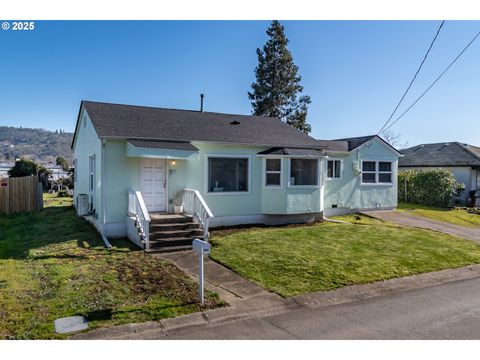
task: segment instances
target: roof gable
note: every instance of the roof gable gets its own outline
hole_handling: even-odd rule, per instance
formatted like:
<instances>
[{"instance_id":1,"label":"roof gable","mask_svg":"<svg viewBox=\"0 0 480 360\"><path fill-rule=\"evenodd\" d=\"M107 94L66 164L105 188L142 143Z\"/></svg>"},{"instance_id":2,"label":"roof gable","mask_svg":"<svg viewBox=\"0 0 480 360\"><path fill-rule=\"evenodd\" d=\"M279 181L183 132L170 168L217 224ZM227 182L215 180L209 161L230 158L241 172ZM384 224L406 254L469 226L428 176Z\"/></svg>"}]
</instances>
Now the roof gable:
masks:
<instances>
[{"instance_id":1,"label":"roof gable","mask_svg":"<svg viewBox=\"0 0 480 360\"><path fill-rule=\"evenodd\" d=\"M311 137L295 129L276 118L183 110L127 105L82 101L81 105L87 112L100 138L164 140L184 142L197 141L268 146L319 148L317 141Z\"/></svg>"},{"instance_id":2,"label":"roof gable","mask_svg":"<svg viewBox=\"0 0 480 360\"><path fill-rule=\"evenodd\" d=\"M342 145L347 148L348 153L349 152L360 148L369 142L376 139L382 143L386 147L391 151L400 156L403 156L401 152L395 148L382 138L377 135L369 135L367 136L357 137L338 139L331 141L337 143L344 143L347 145ZM330 151L335 151L334 149ZM340 150L335 150L338 151Z\"/></svg>"},{"instance_id":3,"label":"roof gable","mask_svg":"<svg viewBox=\"0 0 480 360\"><path fill-rule=\"evenodd\" d=\"M348 151L351 151L359 147L369 141L375 137L375 135L370 135L368 136L357 137L349 138L338 139L335 141L346 141L348 144Z\"/></svg>"}]
</instances>

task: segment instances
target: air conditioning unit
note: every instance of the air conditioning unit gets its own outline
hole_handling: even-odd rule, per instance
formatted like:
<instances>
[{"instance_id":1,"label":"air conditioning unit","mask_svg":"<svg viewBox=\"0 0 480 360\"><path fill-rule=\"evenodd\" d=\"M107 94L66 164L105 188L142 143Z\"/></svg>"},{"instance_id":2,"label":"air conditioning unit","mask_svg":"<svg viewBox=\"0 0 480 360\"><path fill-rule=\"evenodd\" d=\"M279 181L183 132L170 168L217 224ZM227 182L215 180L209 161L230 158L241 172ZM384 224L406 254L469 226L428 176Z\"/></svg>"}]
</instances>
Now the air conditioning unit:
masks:
<instances>
[{"instance_id":1,"label":"air conditioning unit","mask_svg":"<svg viewBox=\"0 0 480 360\"><path fill-rule=\"evenodd\" d=\"M76 211L78 216L87 216L89 213L89 195L85 194L79 194L77 195L76 204Z\"/></svg>"}]
</instances>

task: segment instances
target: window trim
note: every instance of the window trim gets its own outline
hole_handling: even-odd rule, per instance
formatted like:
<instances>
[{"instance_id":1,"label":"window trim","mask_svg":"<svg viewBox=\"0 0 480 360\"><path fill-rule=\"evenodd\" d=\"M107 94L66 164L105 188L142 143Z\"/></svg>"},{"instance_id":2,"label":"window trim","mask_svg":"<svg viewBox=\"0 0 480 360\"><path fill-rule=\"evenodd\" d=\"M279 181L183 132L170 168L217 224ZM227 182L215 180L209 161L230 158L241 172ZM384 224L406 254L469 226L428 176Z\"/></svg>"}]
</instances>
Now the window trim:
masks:
<instances>
[{"instance_id":1,"label":"window trim","mask_svg":"<svg viewBox=\"0 0 480 360\"><path fill-rule=\"evenodd\" d=\"M395 177L394 164L394 160L380 159L372 159L366 158L361 160L361 166L360 168L361 172L360 177L360 181L362 186L393 186ZM371 183L363 182L363 173L371 173L375 174L375 182ZM375 171L363 171L363 162L375 162ZM385 174L387 173L391 174L391 182L379 182L379 174L381 173ZM379 162L389 162L391 165L391 171L380 171Z\"/></svg>"},{"instance_id":2,"label":"window trim","mask_svg":"<svg viewBox=\"0 0 480 360\"><path fill-rule=\"evenodd\" d=\"M252 178L251 169L251 155L235 154L217 154L214 153L210 154L205 154L205 162L204 185L204 194L210 196L210 195L217 196L221 195L225 196L232 195L249 195L251 192L251 176ZM242 191L220 192L209 192L209 158L226 158L243 159L247 159L248 163L247 170L247 175L248 191Z\"/></svg>"},{"instance_id":3,"label":"window trim","mask_svg":"<svg viewBox=\"0 0 480 360\"><path fill-rule=\"evenodd\" d=\"M95 195L95 191L96 185L95 187L96 177L96 154L90 154L88 158L89 159L88 176L89 181L88 184L88 189L90 194Z\"/></svg>"},{"instance_id":4,"label":"window trim","mask_svg":"<svg viewBox=\"0 0 480 360\"><path fill-rule=\"evenodd\" d=\"M325 175L325 179L329 181L335 181L342 180L343 176L344 166L343 159L339 158L329 158L327 159L326 160ZM339 161L340 163L340 177L328 177L328 162L330 161ZM335 172L335 167L334 169L334 174Z\"/></svg>"},{"instance_id":5,"label":"window trim","mask_svg":"<svg viewBox=\"0 0 480 360\"><path fill-rule=\"evenodd\" d=\"M74 177L74 186L77 182L78 173L77 166L78 168L77 162L77 158L74 158L73 161L74 175L73 173Z\"/></svg>"},{"instance_id":6,"label":"window trim","mask_svg":"<svg viewBox=\"0 0 480 360\"><path fill-rule=\"evenodd\" d=\"M262 178L262 182L263 188L270 189L282 189L283 187L283 183L284 158L274 157L264 157L263 159ZM280 176L280 185L268 185L266 184L267 174L266 166L267 160L280 160L280 171L268 171L268 173L278 174L279 172Z\"/></svg>"},{"instance_id":7,"label":"window trim","mask_svg":"<svg viewBox=\"0 0 480 360\"><path fill-rule=\"evenodd\" d=\"M288 188L320 188L321 181L320 176L320 168L321 166L320 159L316 158L302 157L292 157L294 158L289 158L288 164L288 173L287 171L288 179ZM317 184L315 185L292 185L290 180L291 176L291 161L294 160L313 160L317 161Z\"/></svg>"}]
</instances>

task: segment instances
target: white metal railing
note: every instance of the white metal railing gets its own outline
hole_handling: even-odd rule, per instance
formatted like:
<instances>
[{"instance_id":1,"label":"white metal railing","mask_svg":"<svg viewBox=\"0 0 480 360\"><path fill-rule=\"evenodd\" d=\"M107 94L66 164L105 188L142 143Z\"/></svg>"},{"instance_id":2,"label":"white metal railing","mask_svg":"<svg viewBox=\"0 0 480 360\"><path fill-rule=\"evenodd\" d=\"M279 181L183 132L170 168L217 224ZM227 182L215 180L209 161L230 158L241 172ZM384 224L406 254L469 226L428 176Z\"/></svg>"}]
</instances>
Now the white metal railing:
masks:
<instances>
[{"instance_id":1,"label":"white metal railing","mask_svg":"<svg viewBox=\"0 0 480 360\"><path fill-rule=\"evenodd\" d=\"M203 234L204 240L208 242L209 236L209 223L210 219L214 217L212 212L198 190L188 189L184 189L182 193L182 201L183 209L184 213L190 215L197 221L201 224L203 230Z\"/></svg>"},{"instance_id":2,"label":"white metal railing","mask_svg":"<svg viewBox=\"0 0 480 360\"><path fill-rule=\"evenodd\" d=\"M143 244L145 249L149 250L149 231L150 217L141 193L140 191L128 190L128 215L135 217L135 225L137 229L140 236L140 239Z\"/></svg>"}]
</instances>

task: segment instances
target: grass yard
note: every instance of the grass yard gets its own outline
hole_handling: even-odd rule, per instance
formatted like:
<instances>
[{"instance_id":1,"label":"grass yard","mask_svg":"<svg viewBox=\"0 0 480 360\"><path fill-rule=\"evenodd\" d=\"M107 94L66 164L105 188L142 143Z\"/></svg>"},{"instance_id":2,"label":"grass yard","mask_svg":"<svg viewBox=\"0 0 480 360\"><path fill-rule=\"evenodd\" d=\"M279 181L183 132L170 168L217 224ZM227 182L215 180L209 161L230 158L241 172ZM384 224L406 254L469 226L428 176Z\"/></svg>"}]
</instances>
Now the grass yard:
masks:
<instances>
[{"instance_id":1,"label":"grass yard","mask_svg":"<svg viewBox=\"0 0 480 360\"><path fill-rule=\"evenodd\" d=\"M316 225L250 229L233 231L220 231L213 234L211 257L252 281L285 297L316 291L329 290L349 285L366 283L449 268L460 267L480 262L480 244L436 232L421 229L402 227L357 215L336 217L352 224L321 223Z\"/></svg>"},{"instance_id":2,"label":"grass yard","mask_svg":"<svg viewBox=\"0 0 480 360\"><path fill-rule=\"evenodd\" d=\"M459 209L441 208L437 207L406 203L399 203L397 209L399 211L410 215L421 216L434 220L467 227L480 227L480 215L468 213L466 210Z\"/></svg>"},{"instance_id":3,"label":"grass yard","mask_svg":"<svg viewBox=\"0 0 480 360\"><path fill-rule=\"evenodd\" d=\"M58 198L47 194L45 201L47 207L40 212L6 217L0 215L0 339L65 338L54 333L53 321L59 317L75 315L86 315L90 322L90 329L117 324L154 320L199 311L200 307L197 303L197 285L172 264L154 259L133 247L128 240L112 241L113 250L105 249L102 241L92 226L82 219L75 217L70 198ZM208 293L206 306L213 307L222 305L216 294Z\"/></svg>"}]
</instances>

